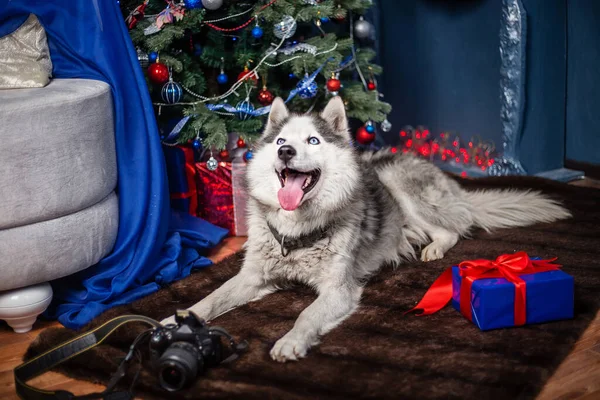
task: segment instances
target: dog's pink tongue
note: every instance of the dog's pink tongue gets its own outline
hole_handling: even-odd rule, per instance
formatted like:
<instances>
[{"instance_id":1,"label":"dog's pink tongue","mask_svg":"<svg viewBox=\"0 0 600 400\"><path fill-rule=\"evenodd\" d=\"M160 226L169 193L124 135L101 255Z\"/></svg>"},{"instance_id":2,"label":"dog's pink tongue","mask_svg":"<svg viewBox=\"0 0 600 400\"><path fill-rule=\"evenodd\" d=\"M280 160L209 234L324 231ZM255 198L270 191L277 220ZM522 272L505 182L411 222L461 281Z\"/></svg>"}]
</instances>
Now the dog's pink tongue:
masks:
<instances>
[{"instance_id":1,"label":"dog's pink tongue","mask_svg":"<svg viewBox=\"0 0 600 400\"><path fill-rule=\"evenodd\" d=\"M289 174L286 181L285 186L280 189L278 193L278 198L282 208L287 211L292 211L298 208L304 195L302 188L308 176L304 174Z\"/></svg>"}]
</instances>

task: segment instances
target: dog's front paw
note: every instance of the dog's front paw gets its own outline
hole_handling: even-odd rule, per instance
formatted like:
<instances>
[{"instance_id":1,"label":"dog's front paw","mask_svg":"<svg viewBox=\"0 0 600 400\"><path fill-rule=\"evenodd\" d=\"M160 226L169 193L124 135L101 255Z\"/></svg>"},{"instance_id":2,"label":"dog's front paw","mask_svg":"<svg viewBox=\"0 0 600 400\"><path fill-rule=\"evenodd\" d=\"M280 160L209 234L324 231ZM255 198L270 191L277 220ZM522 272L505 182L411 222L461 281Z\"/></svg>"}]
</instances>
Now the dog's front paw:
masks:
<instances>
[{"instance_id":1,"label":"dog's front paw","mask_svg":"<svg viewBox=\"0 0 600 400\"><path fill-rule=\"evenodd\" d=\"M295 361L306 356L309 346L306 340L296 338L288 334L276 342L270 353L272 359L279 362Z\"/></svg>"},{"instance_id":2,"label":"dog's front paw","mask_svg":"<svg viewBox=\"0 0 600 400\"><path fill-rule=\"evenodd\" d=\"M441 245L436 242L432 242L422 250L421 259L422 261L427 262L436 260L444 258L444 251Z\"/></svg>"},{"instance_id":3,"label":"dog's front paw","mask_svg":"<svg viewBox=\"0 0 600 400\"><path fill-rule=\"evenodd\" d=\"M174 314L173 316L167 318L161 321L161 325L165 326L169 324L176 324L175 318Z\"/></svg>"}]
</instances>

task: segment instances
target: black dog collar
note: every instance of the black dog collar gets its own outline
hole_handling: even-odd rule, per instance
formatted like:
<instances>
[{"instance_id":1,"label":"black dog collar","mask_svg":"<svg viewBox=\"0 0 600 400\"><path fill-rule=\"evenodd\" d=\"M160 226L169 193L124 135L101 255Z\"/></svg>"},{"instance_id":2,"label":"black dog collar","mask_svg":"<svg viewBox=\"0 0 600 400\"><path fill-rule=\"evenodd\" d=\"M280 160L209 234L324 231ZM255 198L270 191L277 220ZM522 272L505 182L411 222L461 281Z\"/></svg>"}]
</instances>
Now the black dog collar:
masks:
<instances>
[{"instance_id":1,"label":"black dog collar","mask_svg":"<svg viewBox=\"0 0 600 400\"><path fill-rule=\"evenodd\" d=\"M289 238L279 233L271 224L267 222L269 228L274 237L281 247L282 256L286 257L291 251L303 248L308 248L312 246L317 242L328 237L330 230L330 225L314 231L306 235L294 238Z\"/></svg>"}]
</instances>

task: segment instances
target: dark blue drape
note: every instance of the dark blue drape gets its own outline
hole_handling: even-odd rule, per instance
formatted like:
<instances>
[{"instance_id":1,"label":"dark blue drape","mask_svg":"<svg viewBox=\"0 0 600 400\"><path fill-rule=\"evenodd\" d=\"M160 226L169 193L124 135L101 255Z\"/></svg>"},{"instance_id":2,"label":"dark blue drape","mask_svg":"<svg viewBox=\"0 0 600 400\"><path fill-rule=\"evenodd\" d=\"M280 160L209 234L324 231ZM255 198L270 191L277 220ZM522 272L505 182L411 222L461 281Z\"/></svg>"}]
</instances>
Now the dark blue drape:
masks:
<instances>
[{"instance_id":1,"label":"dark blue drape","mask_svg":"<svg viewBox=\"0 0 600 400\"><path fill-rule=\"evenodd\" d=\"M155 291L162 285L188 275L192 269L210 265L211 261L201 255L203 251L215 245L225 237L226 231L189 215L171 212L164 160L153 110L143 74L116 0L0 0L0 36L10 33L24 21L29 13L35 14L46 29L53 65L54 78L84 78L105 81L111 86L114 100L120 224L116 244L111 254L94 266L72 276L53 282L55 300L48 313L69 328L80 328L108 308L127 303Z\"/></svg>"}]
</instances>

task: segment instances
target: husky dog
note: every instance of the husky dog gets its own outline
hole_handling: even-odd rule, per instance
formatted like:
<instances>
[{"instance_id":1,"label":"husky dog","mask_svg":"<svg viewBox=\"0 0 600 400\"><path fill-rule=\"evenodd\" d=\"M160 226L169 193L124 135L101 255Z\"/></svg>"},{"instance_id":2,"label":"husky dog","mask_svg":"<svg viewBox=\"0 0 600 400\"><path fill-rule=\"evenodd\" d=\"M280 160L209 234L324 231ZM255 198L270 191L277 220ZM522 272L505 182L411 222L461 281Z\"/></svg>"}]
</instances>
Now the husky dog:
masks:
<instances>
[{"instance_id":1,"label":"husky dog","mask_svg":"<svg viewBox=\"0 0 600 400\"><path fill-rule=\"evenodd\" d=\"M311 286L318 294L317 299L299 315L292 329L276 342L269 355L279 363L305 357L309 348L317 344L320 337L335 327L356 310L366 281L383 266L417 258L416 249L420 249L420 259L425 262L439 259L474 227L485 229L524 226L538 222L549 222L569 217L569 212L556 202L539 193L510 190L466 191L431 163L408 155L394 154L390 151L359 153L352 146L344 105L340 97L334 97L320 115L295 115L290 113L280 98L274 101L265 129L247 169L249 199L248 212L249 228L245 259L239 273L190 309L206 320L210 320L234 308L258 299L283 287L286 282L295 281ZM173 322L171 317L162 323Z\"/></svg>"}]
</instances>

